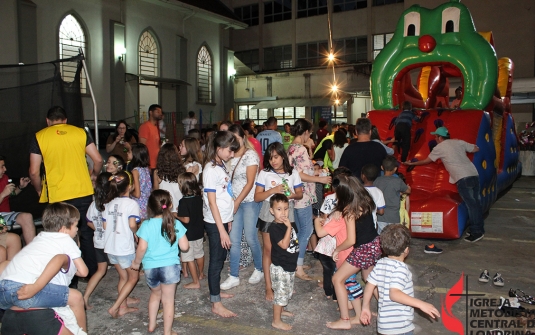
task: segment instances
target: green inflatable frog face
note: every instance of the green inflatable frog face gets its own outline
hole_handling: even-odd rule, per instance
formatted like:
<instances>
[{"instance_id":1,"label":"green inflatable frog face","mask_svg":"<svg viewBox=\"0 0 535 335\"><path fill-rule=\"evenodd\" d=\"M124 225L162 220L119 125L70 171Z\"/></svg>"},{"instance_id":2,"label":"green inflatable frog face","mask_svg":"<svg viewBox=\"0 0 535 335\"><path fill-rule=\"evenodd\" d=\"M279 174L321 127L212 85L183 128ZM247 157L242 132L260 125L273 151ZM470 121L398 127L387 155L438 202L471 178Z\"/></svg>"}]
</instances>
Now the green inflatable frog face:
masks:
<instances>
[{"instance_id":1,"label":"green inflatable frog face","mask_svg":"<svg viewBox=\"0 0 535 335\"><path fill-rule=\"evenodd\" d=\"M465 6L458 1L452 0L433 9L422 8L418 5L413 5L404 12L397 25L395 33L391 40L378 55L373 65L371 77L371 88L374 109L390 109L400 105L403 101L404 93L399 91L401 81L404 75L409 75L410 70L426 66L442 66L450 75L463 77L464 85L464 92L461 109L484 109L490 101L496 89L498 71L497 58L493 47L475 29L470 12Z\"/></svg>"}]
</instances>

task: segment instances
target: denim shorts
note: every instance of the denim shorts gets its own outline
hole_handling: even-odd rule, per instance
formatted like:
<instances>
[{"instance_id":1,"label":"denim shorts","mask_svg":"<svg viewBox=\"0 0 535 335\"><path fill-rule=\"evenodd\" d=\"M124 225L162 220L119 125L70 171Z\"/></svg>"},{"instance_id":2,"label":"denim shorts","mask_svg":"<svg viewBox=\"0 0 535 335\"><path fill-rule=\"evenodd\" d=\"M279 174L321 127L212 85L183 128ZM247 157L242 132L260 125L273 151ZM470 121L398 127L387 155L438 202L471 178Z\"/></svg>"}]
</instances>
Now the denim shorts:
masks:
<instances>
[{"instance_id":1,"label":"denim shorts","mask_svg":"<svg viewBox=\"0 0 535 335\"><path fill-rule=\"evenodd\" d=\"M167 266L149 269L144 269L146 281L148 286L152 289L157 287L161 284L177 284L180 280L181 267L179 264Z\"/></svg>"},{"instance_id":2,"label":"denim shorts","mask_svg":"<svg viewBox=\"0 0 535 335\"><path fill-rule=\"evenodd\" d=\"M1 214L3 216L7 226L12 226L16 223L16 219L20 213L21 212L0 212L0 216Z\"/></svg>"},{"instance_id":3,"label":"denim shorts","mask_svg":"<svg viewBox=\"0 0 535 335\"><path fill-rule=\"evenodd\" d=\"M124 256L120 256L109 254L107 254L110 263L113 264L119 264L122 269L126 269L130 267L132 263L135 258L135 253L133 254Z\"/></svg>"},{"instance_id":4,"label":"denim shorts","mask_svg":"<svg viewBox=\"0 0 535 335\"><path fill-rule=\"evenodd\" d=\"M69 293L69 288L65 286L53 284L48 284L40 291L36 295L29 299L21 300L18 299L17 292L25 284L9 280L0 280L0 308L5 310L10 309L13 305L24 309L33 308L63 307L67 305Z\"/></svg>"}]
</instances>

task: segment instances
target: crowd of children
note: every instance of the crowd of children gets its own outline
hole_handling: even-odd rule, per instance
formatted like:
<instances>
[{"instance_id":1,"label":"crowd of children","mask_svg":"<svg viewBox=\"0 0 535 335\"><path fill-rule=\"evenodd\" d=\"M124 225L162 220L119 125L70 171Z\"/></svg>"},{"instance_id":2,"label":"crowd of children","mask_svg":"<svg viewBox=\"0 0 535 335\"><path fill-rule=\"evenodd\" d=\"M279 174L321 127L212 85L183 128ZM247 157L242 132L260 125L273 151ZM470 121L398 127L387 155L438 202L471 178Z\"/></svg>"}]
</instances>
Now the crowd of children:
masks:
<instances>
[{"instance_id":1,"label":"crowd of children","mask_svg":"<svg viewBox=\"0 0 535 335\"><path fill-rule=\"evenodd\" d=\"M149 167L149 153L145 144L133 143L127 155L128 165L120 155L109 156L105 170L96 179L94 199L87 213L87 224L93 229L98 271L89 279L84 296L68 287L72 275L86 276L87 270L74 241L78 211L72 206L62 203L48 205L43 218L44 231L12 259L0 276L0 308L15 310L38 307L44 308L70 306L80 328L86 331L85 309L91 309L90 298L111 263L118 273L117 298L107 312L114 318L136 311L139 299L130 296L142 272L151 291L148 303L149 318L148 331L154 332L159 305L163 305L164 335L172 334L175 290L182 276L193 279L184 289L201 289L201 279L207 278L213 313L223 317L237 316L222 304L222 299L234 296L223 291L239 285L240 250L243 241L251 248L255 269L248 283L255 284L265 279L265 299L273 302L273 327L284 330L292 329L280 317L293 315L285 309L293 295L294 278L311 279L304 271L304 259L309 239L313 231L320 239L315 250L323 268L323 288L326 296L338 302L341 319L327 323L327 328L348 329L355 324L368 324L370 320L370 299L373 294L379 301L378 329L405 335L412 330L413 307L420 308L432 317L439 317L438 310L414 298L411 273L403 262L408 253L408 231L400 222L400 195L410 193L410 187L394 175L397 166L395 158L387 156L382 163L383 177L377 165L363 165L359 181L345 166L334 169L331 176L311 159L310 137L313 124L300 118L291 130L285 128L284 140L292 140L287 146L279 141L272 142L260 151L248 140L252 126L224 125L226 130L209 133L203 144L194 136L184 138L177 147L170 143L163 143L153 172ZM394 326L385 321L390 310L399 307L403 309ZM230 275L222 283L221 275L228 252L230 252ZM204 241L206 233L209 248L208 273L204 274ZM360 272L367 283L364 292L356 274ZM65 292L64 299L60 301L50 296L55 292ZM324 198L324 185L331 185L334 192ZM352 305L356 315L350 319L348 303ZM262 247L258 239L258 230L261 235Z\"/></svg>"}]
</instances>

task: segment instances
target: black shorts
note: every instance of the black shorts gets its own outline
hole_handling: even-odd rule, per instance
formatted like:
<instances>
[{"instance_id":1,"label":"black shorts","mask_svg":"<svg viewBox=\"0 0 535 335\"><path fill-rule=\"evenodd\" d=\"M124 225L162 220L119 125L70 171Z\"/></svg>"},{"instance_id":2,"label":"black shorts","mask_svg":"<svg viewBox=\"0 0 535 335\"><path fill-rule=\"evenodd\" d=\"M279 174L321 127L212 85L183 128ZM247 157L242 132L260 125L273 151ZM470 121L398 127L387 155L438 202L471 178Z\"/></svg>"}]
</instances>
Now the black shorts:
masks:
<instances>
[{"instance_id":1,"label":"black shorts","mask_svg":"<svg viewBox=\"0 0 535 335\"><path fill-rule=\"evenodd\" d=\"M257 224L257 228L258 228L260 232L265 233L269 233L269 228L272 223L273 222L267 222L261 219L258 219Z\"/></svg>"},{"instance_id":2,"label":"black shorts","mask_svg":"<svg viewBox=\"0 0 535 335\"><path fill-rule=\"evenodd\" d=\"M51 309L37 309L35 310L28 310L20 311L6 310L2 320L2 335L59 335L63 327L63 323L58 318L55 311Z\"/></svg>"},{"instance_id":3,"label":"black shorts","mask_svg":"<svg viewBox=\"0 0 535 335\"><path fill-rule=\"evenodd\" d=\"M97 263L108 263L108 258L107 254L104 251L104 249L101 249L95 248L95 251Z\"/></svg>"}]
</instances>

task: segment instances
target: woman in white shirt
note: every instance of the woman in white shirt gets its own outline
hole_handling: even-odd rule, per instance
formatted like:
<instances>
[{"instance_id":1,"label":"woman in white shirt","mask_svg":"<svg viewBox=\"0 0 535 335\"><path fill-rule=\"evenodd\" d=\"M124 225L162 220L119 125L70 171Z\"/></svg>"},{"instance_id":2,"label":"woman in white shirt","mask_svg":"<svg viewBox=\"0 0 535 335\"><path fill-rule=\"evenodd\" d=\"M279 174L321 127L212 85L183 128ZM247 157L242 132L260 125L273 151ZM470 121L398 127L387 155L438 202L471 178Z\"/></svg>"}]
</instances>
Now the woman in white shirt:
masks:
<instances>
[{"instance_id":1,"label":"woman in white shirt","mask_svg":"<svg viewBox=\"0 0 535 335\"><path fill-rule=\"evenodd\" d=\"M333 168L335 169L339 167L339 163L341 158L344 151L348 145L346 134L345 135L344 131L339 130L335 132L334 137L334 149L335 157L333 161Z\"/></svg>"}]
</instances>

